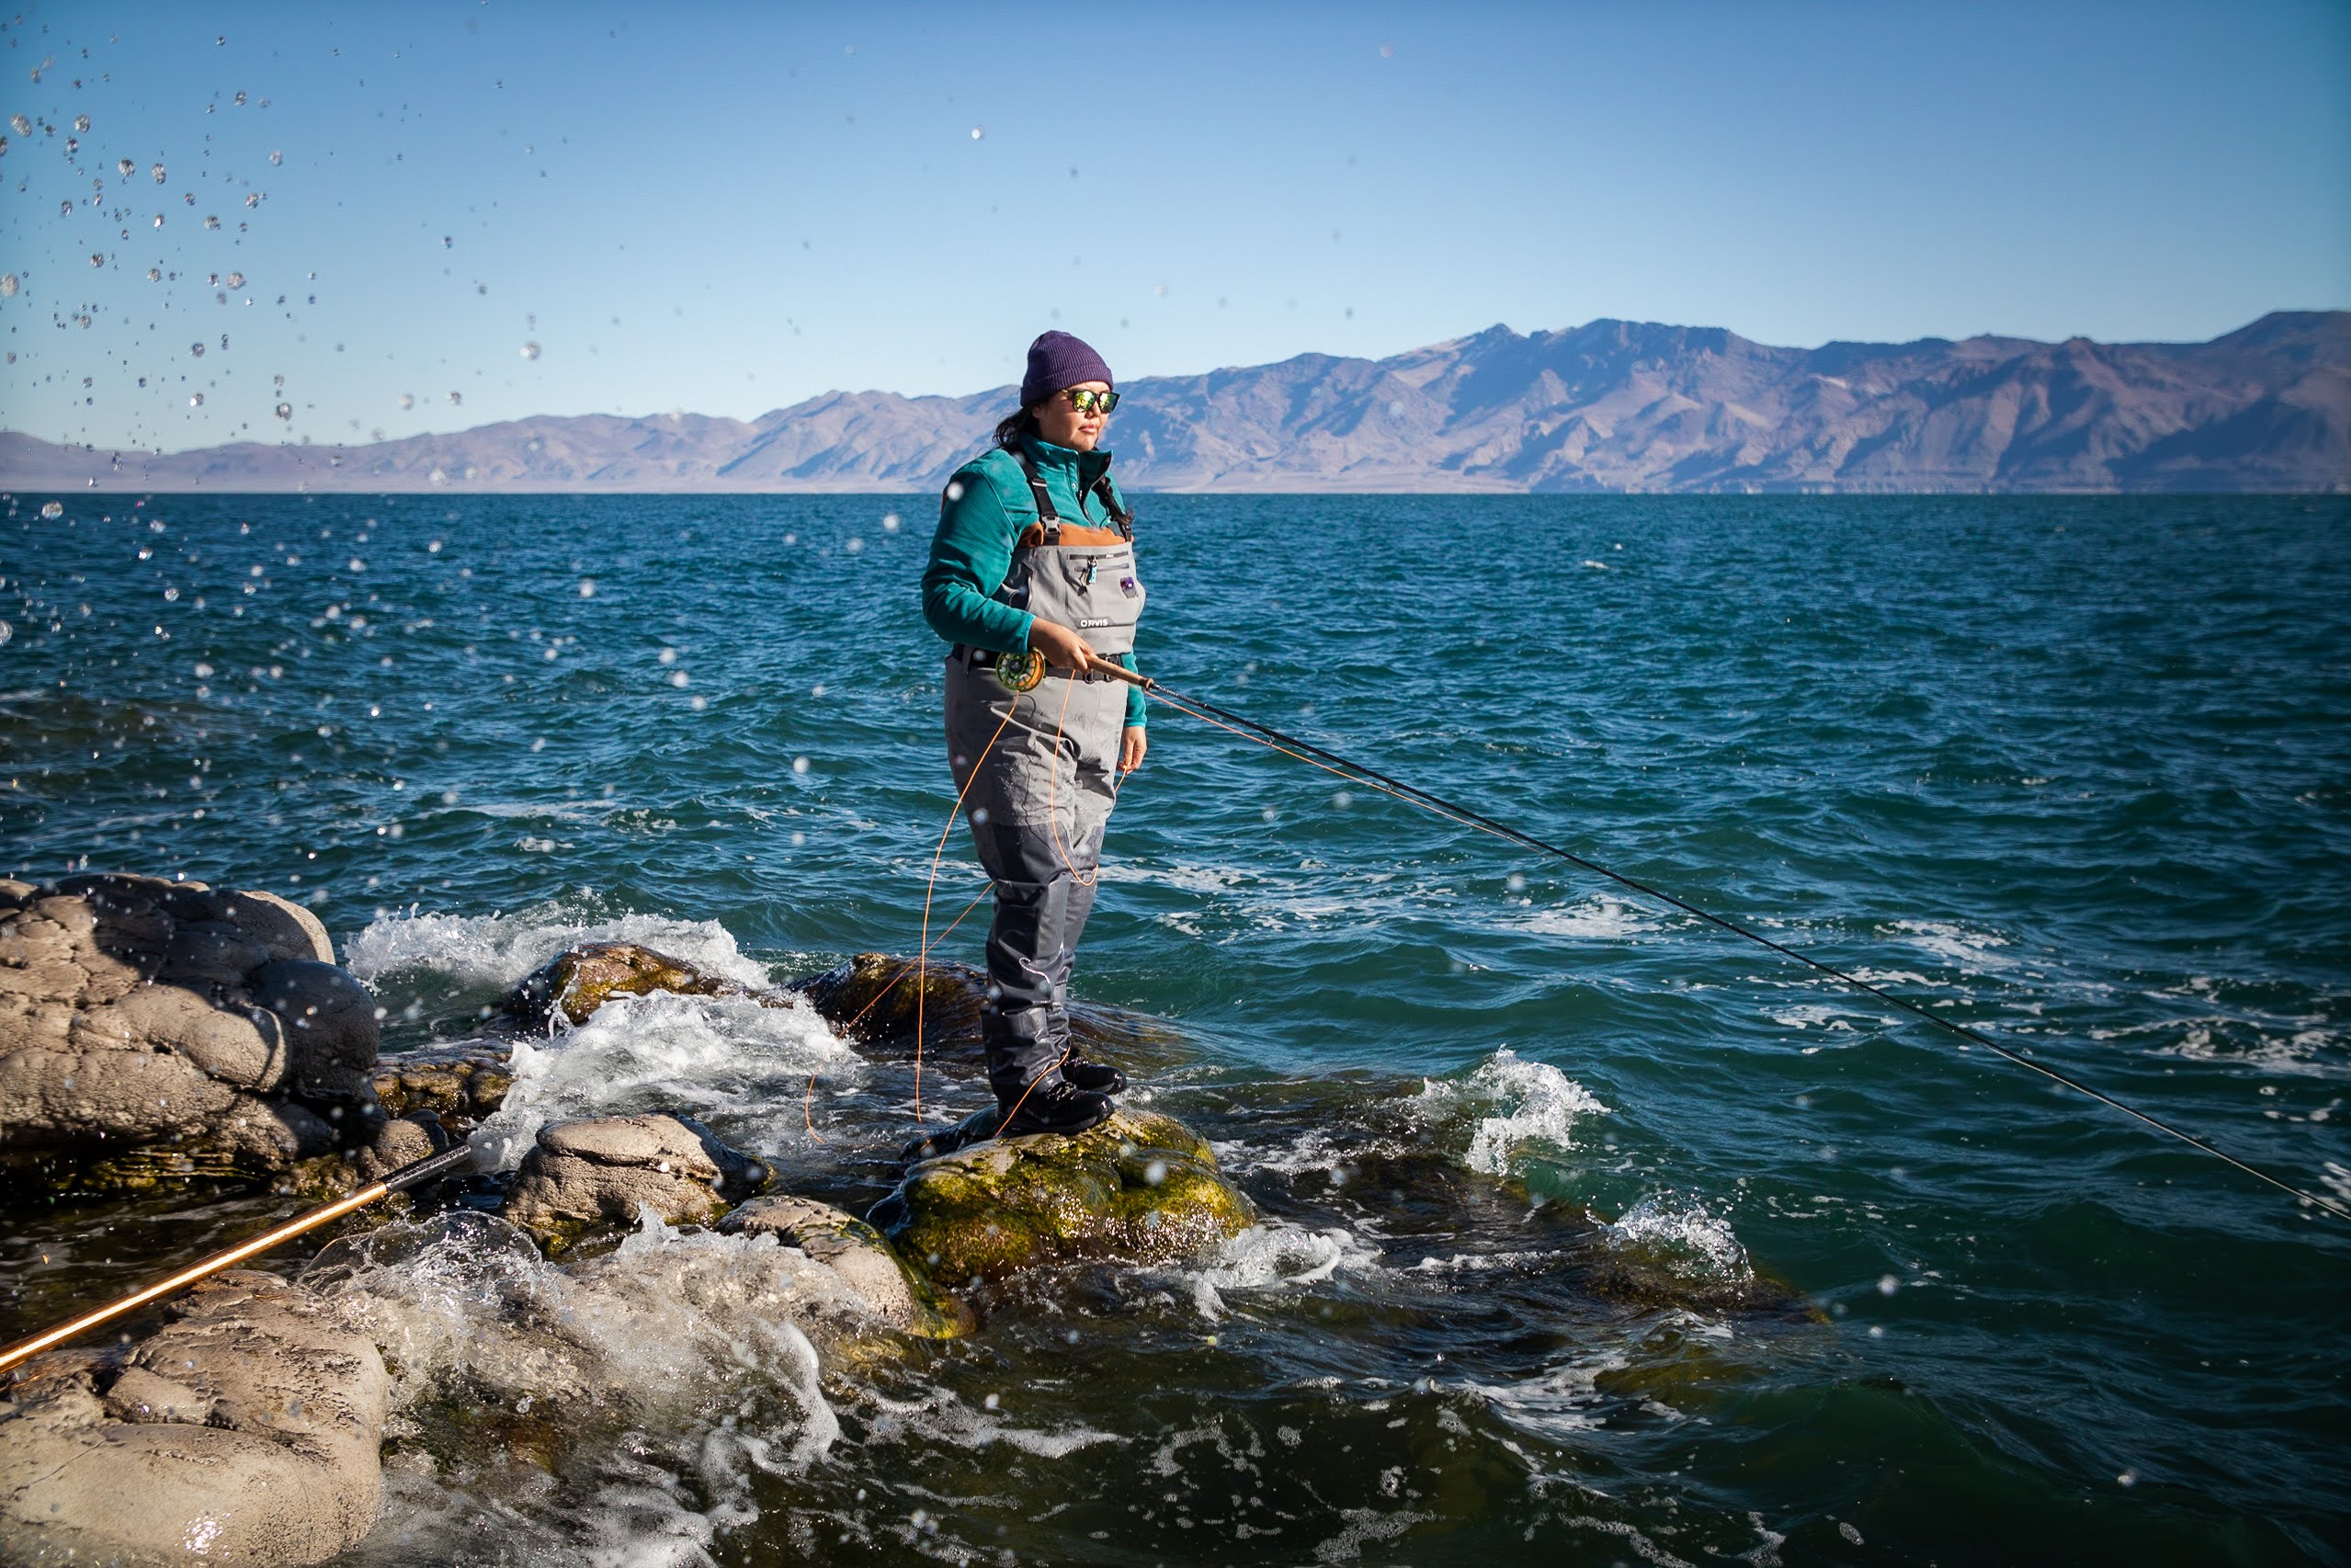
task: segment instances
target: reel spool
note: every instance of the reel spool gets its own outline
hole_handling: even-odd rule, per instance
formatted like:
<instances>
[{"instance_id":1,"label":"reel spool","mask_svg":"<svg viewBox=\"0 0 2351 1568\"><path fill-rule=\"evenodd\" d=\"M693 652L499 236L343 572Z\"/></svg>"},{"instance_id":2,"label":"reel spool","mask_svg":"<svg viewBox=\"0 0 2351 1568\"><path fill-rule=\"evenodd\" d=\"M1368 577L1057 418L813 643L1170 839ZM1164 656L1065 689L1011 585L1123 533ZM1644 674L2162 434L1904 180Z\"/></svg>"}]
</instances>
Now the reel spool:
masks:
<instances>
[{"instance_id":1,"label":"reel spool","mask_svg":"<svg viewBox=\"0 0 2351 1568\"><path fill-rule=\"evenodd\" d=\"M994 667L997 679L1007 689L1016 693L1026 693L1036 689L1044 678L1048 667L1042 651L1033 649L1021 653L1005 653L999 655Z\"/></svg>"}]
</instances>

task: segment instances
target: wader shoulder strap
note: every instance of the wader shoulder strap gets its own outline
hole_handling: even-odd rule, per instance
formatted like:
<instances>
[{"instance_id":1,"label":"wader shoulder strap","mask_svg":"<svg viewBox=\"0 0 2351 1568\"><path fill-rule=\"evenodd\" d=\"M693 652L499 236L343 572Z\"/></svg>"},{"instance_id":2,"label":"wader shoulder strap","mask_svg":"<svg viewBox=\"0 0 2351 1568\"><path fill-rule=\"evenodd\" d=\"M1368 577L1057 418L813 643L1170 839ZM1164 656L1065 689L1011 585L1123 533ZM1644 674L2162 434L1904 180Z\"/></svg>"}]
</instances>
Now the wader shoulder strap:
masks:
<instances>
[{"instance_id":1,"label":"wader shoulder strap","mask_svg":"<svg viewBox=\"0 0 2351 1568\"><path fill-rule=\"evenodd\" d=\"M1060 542L1060 522L1044 481L1025 444L1016 444L1010 448L1018 461L1033 495L1039 517L1039 531L1043 544L1050 547ZM1122 538L1132 541L1132 515L1120 505L1106 470L1089 487L1096 495Z\"/></svg>"},{"instance_id":2,"label":"wader shoulder strap","mask_svg":"<svg viewBox=\"0 0 2351 1568\"><path fill-rule=\"evenodd\" d=\"M1025 444L1016 440L1009 449L1019 463L1033 496L1043 542L1048 547L1058 543L1060 529L1058 515L1051 500L1046 484Z\"/></svg>"}]
</instances>

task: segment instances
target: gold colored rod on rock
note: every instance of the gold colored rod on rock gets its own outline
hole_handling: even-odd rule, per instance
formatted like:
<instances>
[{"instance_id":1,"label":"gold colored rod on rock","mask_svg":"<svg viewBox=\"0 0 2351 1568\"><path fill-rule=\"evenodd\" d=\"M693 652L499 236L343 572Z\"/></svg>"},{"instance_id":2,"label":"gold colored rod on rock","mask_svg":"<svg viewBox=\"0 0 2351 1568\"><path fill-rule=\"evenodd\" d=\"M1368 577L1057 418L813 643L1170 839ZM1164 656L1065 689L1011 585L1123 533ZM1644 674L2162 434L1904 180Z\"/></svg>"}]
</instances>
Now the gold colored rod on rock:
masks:
<instances>
[{"instance_id":1,"label":"gold colored rod on rock","mask_svg":"<svg viewBox=\"0 0 2351 1568\"><path fill-rule=\"evenodd\" d=\"M210 1256L128 1296L0 1350L0 1372L146 1304L172 1294L209 1276L262 1254L289 1240L389 1196L472 1163L471 1148L460 1144L402 1167L337 1200L311 1210L234 1246Z\"/></svg>"}]
</instances>

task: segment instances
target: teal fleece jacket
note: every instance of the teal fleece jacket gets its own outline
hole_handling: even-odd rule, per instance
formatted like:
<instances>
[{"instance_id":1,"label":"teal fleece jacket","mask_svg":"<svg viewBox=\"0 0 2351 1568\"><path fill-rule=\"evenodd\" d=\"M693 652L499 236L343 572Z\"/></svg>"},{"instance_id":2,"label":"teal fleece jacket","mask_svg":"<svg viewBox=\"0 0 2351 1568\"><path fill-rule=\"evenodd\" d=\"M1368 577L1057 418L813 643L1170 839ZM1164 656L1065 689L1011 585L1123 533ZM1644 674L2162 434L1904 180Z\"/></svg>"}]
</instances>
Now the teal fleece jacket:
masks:
<instances>
[{"instance_id":1,"label":"teal fleece jacket","mask_svg":"<svg viewBox=\"0 0 2351 1568\"><path fill-rule=\"evenodd\" d=\"M946 642L1001 652L1026 651L1034 616L994 597L1008 573L1018 535L1038 519L1037 506L1016 457L999 447L967 463L951 477L952 498L943 500L940 520L922 580L922 607L926 623ZM1084 453L1031 437L1027 446L1060 517L1107 527L1111 521L1092 488L1112 460L1108 451ZM1132 727L1145 724L1145 699L1140 688L1129 688L1125 723ZM1124 668L1138 668L1131 653L1116 656Z\"/></svg>"}]
</instances>

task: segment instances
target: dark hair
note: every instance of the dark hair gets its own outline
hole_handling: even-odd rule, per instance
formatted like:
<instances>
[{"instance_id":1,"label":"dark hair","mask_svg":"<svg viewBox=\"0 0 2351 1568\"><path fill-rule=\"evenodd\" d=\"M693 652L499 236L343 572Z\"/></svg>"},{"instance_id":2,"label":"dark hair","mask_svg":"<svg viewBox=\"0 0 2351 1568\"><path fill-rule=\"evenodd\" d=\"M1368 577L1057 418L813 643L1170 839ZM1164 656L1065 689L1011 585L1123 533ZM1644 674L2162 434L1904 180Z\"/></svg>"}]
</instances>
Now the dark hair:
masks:
<instances>
[{"instance_id":1,"label":"dark hair","mask_svg":"<svg viewBox=\"0 0 2351 1568\"><path fill-rule=\"evenodd\" d=\"M1031 411L1025 405L1001 420L995 427L994 434L994 445L1001 447L1010 447L1020 437L1039 435L1039 426Z\"/></svg>"}]
</instances>

